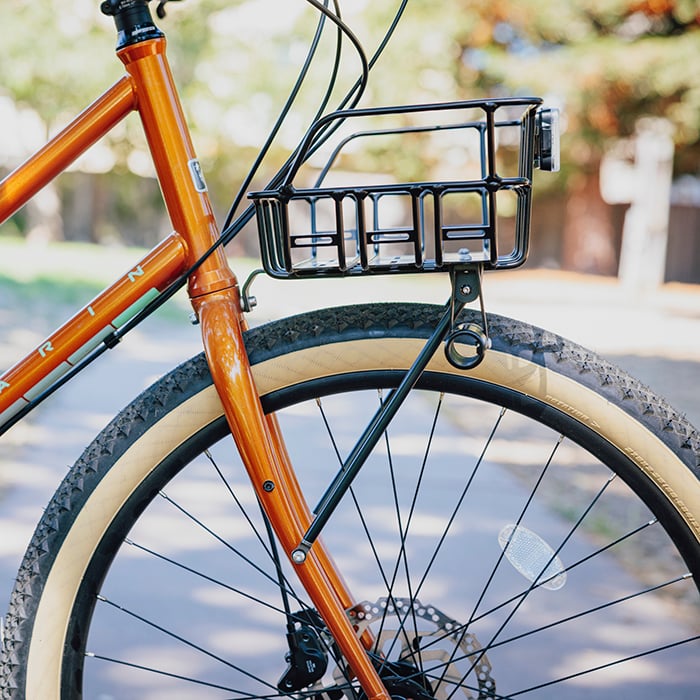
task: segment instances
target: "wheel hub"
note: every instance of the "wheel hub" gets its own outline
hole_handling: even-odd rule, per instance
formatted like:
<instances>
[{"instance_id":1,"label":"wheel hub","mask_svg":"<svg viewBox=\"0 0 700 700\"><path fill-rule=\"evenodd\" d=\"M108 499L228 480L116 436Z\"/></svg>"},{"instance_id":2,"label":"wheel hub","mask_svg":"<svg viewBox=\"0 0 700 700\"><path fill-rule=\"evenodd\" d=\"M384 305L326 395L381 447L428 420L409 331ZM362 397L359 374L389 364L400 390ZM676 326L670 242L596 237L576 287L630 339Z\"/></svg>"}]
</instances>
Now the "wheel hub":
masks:
<instances>
[{"instance_id":1,"label":"wheel hub","mask_svg":"<svg viewBox=\"0 0 700 700\"><path fill-rule=\"evenodd\" d=\"M380 658L375 658L375 662L384 685L392 700L435 700L433 690L424 674L419 671L413 664L401 662L383 662ZM361 700L366 700L365 694L360 694Z\"/></svg>"}]
</instances>

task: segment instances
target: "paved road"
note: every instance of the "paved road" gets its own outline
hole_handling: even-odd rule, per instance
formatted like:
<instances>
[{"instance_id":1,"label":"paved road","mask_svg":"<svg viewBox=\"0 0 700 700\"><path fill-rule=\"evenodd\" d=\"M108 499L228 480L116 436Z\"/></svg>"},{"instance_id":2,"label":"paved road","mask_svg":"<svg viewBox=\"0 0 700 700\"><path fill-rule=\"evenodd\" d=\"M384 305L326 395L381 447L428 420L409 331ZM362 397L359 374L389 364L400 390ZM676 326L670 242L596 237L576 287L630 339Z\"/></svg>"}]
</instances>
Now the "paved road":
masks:
<instances>
[{"instance_id":1,"label":"paved road","mask_svg":"<svg viewBox=\"0 0 700 700\"><path fill-rule=\"evenodd\" d=\"M556 331L597 350L616 361L663 394L695 423L700 425L700 398L696 390L700 376L700 291L694 288L669 287L646 297L628 292L611 282L555 273L514 273L507 276L495 274L485 283L487 309L521 318ZM197 332L185 322L174 328L156 320L133 333L109 358L89 369L61 393L37 411L29 425L12 429L0 451L0 601L7 600L17 564L40 513L66 468L78 457L83 446L122 405L166 370L198 350ZM253 322L282 315L290 308L313 308L321 298L326 303L369 300L419 297L431 301L443 301L449 290L433 281L407 279L370 284L346 281L277 283L263 278L253 287L261 305L254 313ZM17 345L31 340L22 336Z\"/></svg>"}]
</instances>

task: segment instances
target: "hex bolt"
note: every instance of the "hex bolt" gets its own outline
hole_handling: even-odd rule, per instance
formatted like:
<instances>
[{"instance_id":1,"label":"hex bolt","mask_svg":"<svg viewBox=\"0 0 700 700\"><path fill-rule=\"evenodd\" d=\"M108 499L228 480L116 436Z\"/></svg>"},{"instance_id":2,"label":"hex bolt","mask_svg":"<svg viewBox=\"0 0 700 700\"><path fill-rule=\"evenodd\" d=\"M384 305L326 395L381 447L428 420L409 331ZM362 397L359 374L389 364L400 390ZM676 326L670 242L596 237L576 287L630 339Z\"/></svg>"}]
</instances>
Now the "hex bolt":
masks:
<instances>
[{"instance_id":1,"label":"hex bolt","mask_svg":"<svg viewBox=\"0 0 700 700\"><path fill-rule=\"evenodd\" d=\"M467 285L463 285L460 290L461 294L465 296L469 295L472 291L472 290L471 286Z\"/></svg>"},{"instance_id":2,"label":"hex bolt","mask_svg":"<svg viewBox=\"0 0 700 700\"><path fill-rule=\"evenodd\" d=\"M269 492L267 493L271 492L275 489L275 485L274 482L270 480L266 480L263 484L262 486L264 491Z\"/></svg>"}]
</instances>

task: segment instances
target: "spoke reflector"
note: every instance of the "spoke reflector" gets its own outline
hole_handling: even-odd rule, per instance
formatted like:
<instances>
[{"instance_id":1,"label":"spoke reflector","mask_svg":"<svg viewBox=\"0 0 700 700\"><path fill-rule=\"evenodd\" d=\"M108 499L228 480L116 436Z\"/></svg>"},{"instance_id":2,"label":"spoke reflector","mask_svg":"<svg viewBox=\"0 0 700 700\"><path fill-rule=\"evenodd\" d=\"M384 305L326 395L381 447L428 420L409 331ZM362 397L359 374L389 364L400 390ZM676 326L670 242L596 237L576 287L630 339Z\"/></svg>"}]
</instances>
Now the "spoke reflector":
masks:
<instances>
[{"instance_id":1,"label":"spoke reflector","mask_svg":"<svg viewBox=\"0 0 700 700\"><path fill-rule=\"evenodd\" d=\"M502 528L498 537L499 544L505 556L517 571L531 582L550 590L560 589L566 583L567 575L561 561L552 548L538 535L527 528L520 525L509 524Z\"/></svg>"}]
</instances>

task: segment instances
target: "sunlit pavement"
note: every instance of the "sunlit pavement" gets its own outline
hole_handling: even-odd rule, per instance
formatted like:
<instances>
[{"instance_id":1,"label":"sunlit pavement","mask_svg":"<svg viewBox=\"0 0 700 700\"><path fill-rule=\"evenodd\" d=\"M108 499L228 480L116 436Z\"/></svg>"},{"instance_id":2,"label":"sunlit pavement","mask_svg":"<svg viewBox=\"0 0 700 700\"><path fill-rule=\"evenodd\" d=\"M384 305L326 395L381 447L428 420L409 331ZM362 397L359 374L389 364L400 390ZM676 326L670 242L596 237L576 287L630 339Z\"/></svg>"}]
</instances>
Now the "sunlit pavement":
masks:
<instances>
[{"instance_id":1,"label":"sunlit pavement","mask_svg":"<svg viewBox=\"0 0 700 700\"><path fill-rule=\"evenodd\" d=\"M550 272L524 272L488 274L483 286L486 309L528 321L568 337L612 359L667 398L695 424L700 424L700 399L697 388L700 377L700 288L670 284L657 292L630 291L609 280ZM29 423L12 428L0 448L0 608L4 609L22 553L41 512L64 473L99 429L127 402L154 379L198 350L197 329L189 325L184 315L180 326L159 321L148 322L34 413ZM259 305L250 317L253 324L299 310L340 303L410 299L442 303L450 292L446 281L424 276L385 280L280 282L261 277L252 287ZM16 311L17 323L21 323L21 311ZM9 353L5 344L3 357Z\"/></svg>"}]
</instances>

